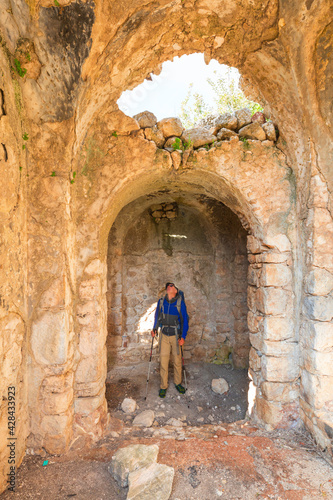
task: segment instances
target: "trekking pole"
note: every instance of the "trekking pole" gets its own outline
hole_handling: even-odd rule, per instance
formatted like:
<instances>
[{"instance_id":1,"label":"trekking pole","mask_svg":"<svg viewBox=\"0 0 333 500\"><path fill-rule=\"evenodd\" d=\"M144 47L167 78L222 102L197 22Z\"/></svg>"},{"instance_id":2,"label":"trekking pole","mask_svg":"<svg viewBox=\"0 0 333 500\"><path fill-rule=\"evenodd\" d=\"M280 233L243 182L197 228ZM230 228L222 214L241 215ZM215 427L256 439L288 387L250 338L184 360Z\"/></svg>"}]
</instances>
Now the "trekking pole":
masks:
<instances>
[{"instance_id":1,"label":"trekking pole","mask_svg":"<svg viewBox=\"0 0 333 500\"><path fill-rule=\"evenodd\" d=\"M182 346L180 346L181 348L181 352L182 360L183 370L185 386L185 393L187 390L187 383L186 376L185 365L184 361L183 350Z\"/></svg>"},{"instance_id":2,"label":"trekking pole","mask_svg":"<svg viewBox=\"0 0 333 500\"><path fill-rule=\"evenodd\" d=\"M144 399L146 400L147 399L148 387L150 372L151 363L152 357L153 345L154 337L152 337L151 348L150 353L150 357L148 369L147 381L146 390L146 394ZM156 330L154 330L155 332L155 336L156 334Z\"/></svg>"}]
</instances>

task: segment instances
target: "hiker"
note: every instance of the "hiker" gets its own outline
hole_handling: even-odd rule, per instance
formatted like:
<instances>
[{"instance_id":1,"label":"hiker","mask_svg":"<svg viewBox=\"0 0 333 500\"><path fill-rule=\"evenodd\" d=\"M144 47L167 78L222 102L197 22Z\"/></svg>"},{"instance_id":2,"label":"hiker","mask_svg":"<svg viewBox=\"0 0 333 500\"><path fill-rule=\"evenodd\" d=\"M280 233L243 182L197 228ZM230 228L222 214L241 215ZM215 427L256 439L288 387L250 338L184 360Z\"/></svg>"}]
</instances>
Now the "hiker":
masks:
<instances>
[{"instance_id":1,"label":"hiker","mask_svg":"<svg viewBox=\"0 0 333 500\"><path fill-rule=\"evenodd\" d=\"M174 372L174 381L177 391L183 395L186 389L181 385L182 379L182 360L181 351L184 344L188 329L188 317L185 303L183 293L179 291L173 282L167 282L165 287L166 293L164 298L159 299L155 313L155 317L153 329L151 332L152 337L156 336L158 327L162 328L159 340L160 364L160 373L161 381L159 395L162 399L165 397L168 386L168 371L170 355L172 351Z\"/></svg>"}]
</instances>

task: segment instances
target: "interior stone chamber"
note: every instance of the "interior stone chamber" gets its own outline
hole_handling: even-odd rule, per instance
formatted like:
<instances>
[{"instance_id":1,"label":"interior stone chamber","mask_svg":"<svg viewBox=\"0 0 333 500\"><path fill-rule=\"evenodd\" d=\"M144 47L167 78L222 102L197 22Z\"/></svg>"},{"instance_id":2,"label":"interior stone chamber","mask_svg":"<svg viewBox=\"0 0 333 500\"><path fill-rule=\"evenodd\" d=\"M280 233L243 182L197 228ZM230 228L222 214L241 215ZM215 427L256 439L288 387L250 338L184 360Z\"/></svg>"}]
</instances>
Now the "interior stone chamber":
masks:
<instances>
[{"instance_id":1,"label":"interior stone chamber","mask_svg":"<svg viewBox=\"0 0 333 500\"><path fill-rule=\"evenodd\" d=\"M86 446L104 436L110 424L105 395L106 371L116 363L130 363L146 354L149 334L144 322L164 282L171 277L184 289L191 319L191 335L185 350L189 360L207 360L217 351L240 367L248 366L255 401L249 417L269 430L304 426L332 461L333 412L333 315L332 128L332 2L262 0L255 2L190 0L172 2L162 0L152 3L84 1L32 2L4 0L6 8L0 12L0 156L1 174L0 361L0 491L6 488L9 388L15 387L16 466L20 464L26 452L64 453L72 446ZM147 138L137 121L120 112L116 103L123 90L134 88L153 72L158 73L164 61L192 52L204 52L206 63L212 58L239 69L245 94L263 105L265 116L279 128L278 142L249 140L247 148L237 137L222 141L218 147L192 150L186 157L174 155Z\"/></svg>"}]
</instances>

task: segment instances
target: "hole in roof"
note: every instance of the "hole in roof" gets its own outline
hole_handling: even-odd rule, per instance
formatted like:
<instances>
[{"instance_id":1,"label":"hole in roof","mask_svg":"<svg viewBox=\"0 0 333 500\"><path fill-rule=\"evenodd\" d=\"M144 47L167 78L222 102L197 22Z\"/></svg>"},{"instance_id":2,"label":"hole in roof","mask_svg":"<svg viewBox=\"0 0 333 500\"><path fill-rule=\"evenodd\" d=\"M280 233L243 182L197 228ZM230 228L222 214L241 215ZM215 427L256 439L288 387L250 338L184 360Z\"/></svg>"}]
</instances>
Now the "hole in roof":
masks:
<instances>
[{"instance_id":1,"label":"hole in roof","mask_svg":"<svg viewBox=\"0 0 333 500\"><path fill-rule=\"evenodd\" d=\"M161 74L157 75L151 74L151 79L143 82L134 89L124 91L117 102L120 110L131 117L146 110L154 113L158 120L169 117L179 117L186 128L190 128L198 124L200 120L210 115L216 115L248 107L254 112L263 110L258 104L247 99L239 86L240 74L237 68L230 67L219 63L212 59L208 65L204 62L204 55L200 53L176 57L171 61L163 62Z\"/></svg>"}]
</instances>

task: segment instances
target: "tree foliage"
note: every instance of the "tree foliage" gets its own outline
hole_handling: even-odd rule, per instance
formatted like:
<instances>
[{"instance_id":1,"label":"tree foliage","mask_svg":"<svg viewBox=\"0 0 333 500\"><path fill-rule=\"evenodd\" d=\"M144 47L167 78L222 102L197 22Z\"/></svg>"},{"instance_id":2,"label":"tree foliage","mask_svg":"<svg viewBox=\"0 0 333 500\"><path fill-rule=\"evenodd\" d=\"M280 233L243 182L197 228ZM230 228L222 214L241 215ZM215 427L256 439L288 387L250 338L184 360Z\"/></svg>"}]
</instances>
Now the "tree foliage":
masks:
<instances>
[{"instance_id":1,"label":"tree foliage","mask_svg":"<svg viewBox=\"0 0 333 500\"><path fill-rule=\"evenodd\" d=\"M203 95L197 92L193 92L193 83L190 84L186 97L182 102L179 116L183 124L187 128L191 128L197 125L200 120L210 115L217 115L229 112L231 113L238 109L247 107L254 113L258 111L262 111L262 107L259 104L247 99L242 91L238 86L238 80L234 72L229 68L226 74L219 74L215 72L215 78L208 78L207 81L213 92L213 96L214 103L213 107L208 105Z\"/></svg>"}]
</instances>

